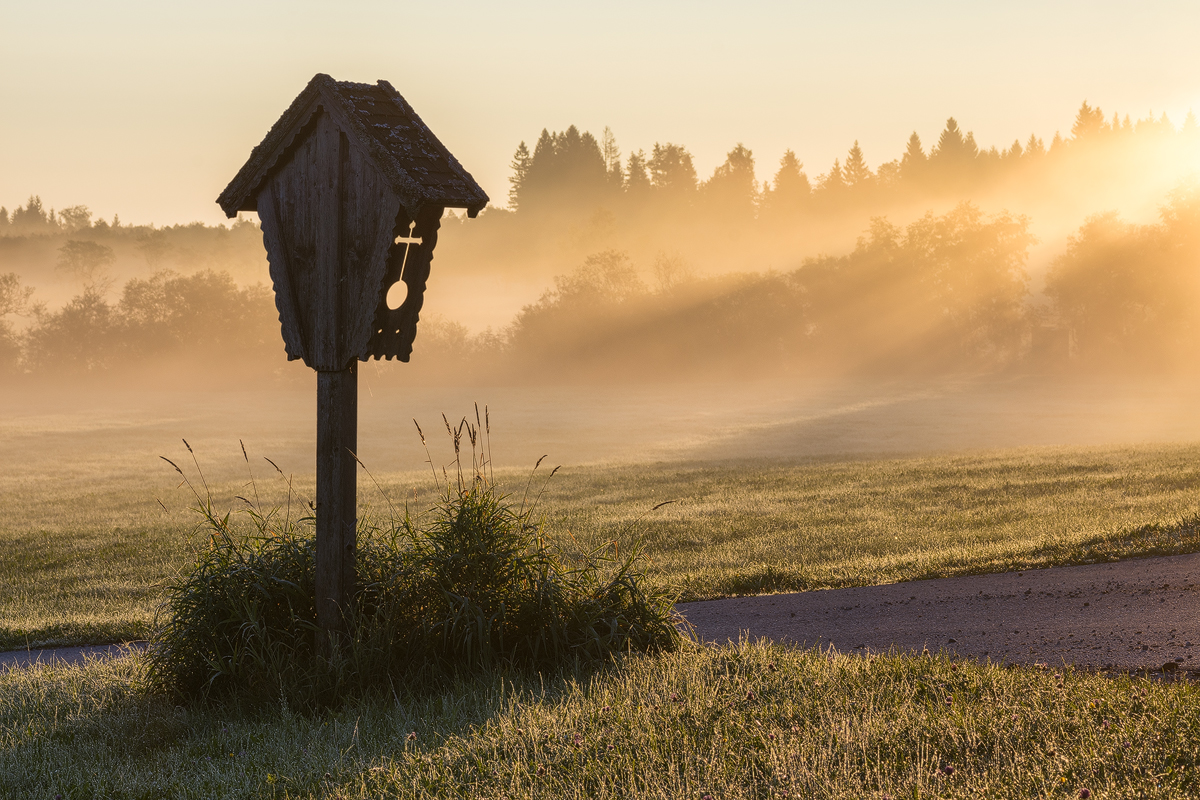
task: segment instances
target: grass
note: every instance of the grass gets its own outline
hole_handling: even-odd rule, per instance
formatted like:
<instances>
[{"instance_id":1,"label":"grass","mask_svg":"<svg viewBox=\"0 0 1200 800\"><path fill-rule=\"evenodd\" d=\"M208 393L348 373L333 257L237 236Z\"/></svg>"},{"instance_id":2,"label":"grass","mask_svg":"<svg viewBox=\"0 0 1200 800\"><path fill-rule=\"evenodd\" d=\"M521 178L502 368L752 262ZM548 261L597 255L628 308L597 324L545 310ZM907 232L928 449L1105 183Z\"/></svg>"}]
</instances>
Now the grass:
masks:
<instances>
[{"instance_id":1,"label":"grass","mask_svg":"<svg viewBox=\"0 0 1200 800\"><path fill-rule=\"evenodd\" d=\"M682 643L669 594L646 592L636 547L619 557L599 551L571 559L549 541L535 504L541 493L531 473L520 497L500 492L489 467L487 431L465 423L452 434L456 456L454 477L447 477L438 504L421 516L392 507L384 519L361 518L357 534L357 591L341 613L341 631L327 640L318 626L316 550L311 515L296 520L287 509L243 499L242 517L252 528L246 536L234 530L234 516L215 511L202 473L193 479L170 461L194 496L208 540L196 548L195 562L167 587L164 612L149 646L147 687L185 702L228 696L257 701L278 697L305 709L341 705L350 697L404 683L434 688L453 678L500 666L552 671L565 664L607 663L618 653L671 651ZM463 432L470 443L470 469L458 457ZM256 483L246 495L258 498Z\"/></svg>"},{"instance_id":2,"label":"grass","mask_svg":"<svg viewBox=\"0 0 1200 800\"><path fill-rule=\"evenodd\" d=\"M610 666L535 675L498 668L431 692L394 682L389 694L370 693L329 712L304 712L266 695L252 706L226 701L181 706L148 690L145 657L0 672L0 797L22 798L705 797L1080 797L1198 796L1200 706L1197 685L906 655L861 657L759 644L618 657ZM854 585L1199 550L1200 445L1006 450L953 456L857 460L687 462L572 468L560 472L541 501L561 545L578 553L626 536L634 524L644 535L652 583L694 598L795 588ZM43 455L0 475L0 648L144 637L166 582L191 560L195 521L167 471L152 479L101 453L73 463ZM423 508L437 499L427 472L377 475L387 495ZM247 482L217 463L213 490L229 506ZM262 504L283 502L287 492L259 481ZM369 506L384 503L364 479L360 494ZM497 473L513 486L525 473Z\"/></svg>"},{"instance_id":3,"label":"grass","mask_svg":"<svg viewBox=\"0 0 1200 800\"><path fill-rule=\"evenodd\" d=\"M1041 448L901 459L786 462L669 463L567 468L555 476L541 502L551 530L564 532L559 543L580 553L624 537L634 524L643 535L651 585L677 591L683 599L879 583L1200 550L1200 530L1190 521L1200 510L1200 445L1143 447ZM146 637L165 583L190 561L195 518L166 465L155 480L107 475L100 464L51 480L7 478L0 500L0 648L119 641ZM377 475L387 496L420 509L437 500L428 472ZM232 458L212 484L218 503L234 507L247 482L231 471ZM285 487L262 478L270 469L264 461L258 484L264 506L287 501ZM385 503L365 477L359 483L366 512ZM523 486L526 473L496 471L501 486ZM300 495L311 496L311 484L297 480ZM652 506L669 499L678 501L651 513Z\"/></svg>"},{"instance_id":4,"label":"grass","mask_svg":"<svg viewBox=\"0 0 1200 800\"><path fill-rule=\"evenodd\" d=\"M1196 796L1200 789L1200 689L1195 684L996 665L934 656L852 656L747 643L721 648L687 648L676 653L626 657L608 668L535 677L497 671L430 695L405 692L355 702L336 712L306 716L279 704L265 711L222 705L182 708L141 691L141 658L0 672L0 796L7 798L217 798L598 797L697 798L864 797L1078 797L1082 789L1099 798Z\"/></svg>"}]
</instances>

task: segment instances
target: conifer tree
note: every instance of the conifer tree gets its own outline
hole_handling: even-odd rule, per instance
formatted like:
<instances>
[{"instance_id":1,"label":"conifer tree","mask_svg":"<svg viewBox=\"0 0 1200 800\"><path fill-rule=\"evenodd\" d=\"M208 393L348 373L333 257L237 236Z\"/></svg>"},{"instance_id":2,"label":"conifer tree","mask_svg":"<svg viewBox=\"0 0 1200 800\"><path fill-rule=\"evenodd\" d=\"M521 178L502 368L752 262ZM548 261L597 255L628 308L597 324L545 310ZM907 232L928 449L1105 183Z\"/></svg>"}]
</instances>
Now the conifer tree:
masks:
<instances>
[{"instance_id":1,"label":"conifer tree","mask_svg":"<svg viewBox=\"0 0 1200 800\"><path fill-rule=\"evenodd\" d=\"M1185 136L1189 138L1195 138L1200 130L1200 126L1198 126L1196 118L1191 109L1189 108L1180 132Z\"/></svg>"},{"instance_id":2,"label":"conifer tree","mask_svg":"<svg viewBox=\"0 0 1200 800\"><path fill-rule=\"evenodd\" d=\"M592 210L606 195L608 176L600 146L591 133L580 133L577 127L573 125L561 133L552 133L544 129L539 137L525 172L519 199L521 210L566 212Z\"/></svg>"},{"instance_id":3,"label":"conifer tree","mask_svg":"<svg viewBox=\"0 0 1200 800\"><path fill-rule=\"evenodd\" d=\"M918 179L923 175L927 162L927 158L918 134L914 131L909 138L903 155L900 161L900 175L903 180L910 181Z\"/></svg>"},{"instance_id":4,"label":"conifer tree","mask_svg":"<svg viewBox=\"0 0 1200 800\"><path fill-rule=\"evenodd\" d=\"M510 209L516 211L520 210L521 200L531 161L531 156L525 142L521 141L513 157L510 167L514 174L509 178L510 188L508 196ZM118 227L118 218L114 216L113 228Z\"/></svg>"},{"instance_id":5,"label":"conifer tree","mask_svg":"<svg viewBox=\"0 0 1200 800\"><path fill-rule=\"evenodd\" d=\"M1076 141L1089 140L1104 132L1106 128L1103 113L1099 107L1092 108L1085 99L1079 110L1071 130L1072 138Z\"/></svg>"},{"instance_id":6,"label":"conifer tree","mask_svg":"<svg viewBox=\"0 0 1200 800\"><path fill-rule=\"evenodd\" d=\"M682 146L669 143L662 145L655 143L648 164L652 187L662 194L676 198L685 198L693 194L697 187L697 175L690 153Z\"/></svg>"},{"instance_id":7,"label":"conifer tree","mask_svg":"<svg viewBox=\"0 0 1200 800\"><path fill-rule=\"evenodd\" d=\"M819 189L824 193L830 196L835 197L840 196L846 187L843 171L839 159L835 159L830 171L819 179Z\"/></svg>"},{"instance_id":8,"label":"conifer tree","mask_svg":"<svg viewBox=\"0 0 1200 800\"><path fill-rule=\"evenodd\" d=\"M978 148L971 133L964 136L956 120L949 118L936 146L930 154L929 164L938 181L943 185L962 185L974 176L975 161L978 156Z\"/></svg>"},{"instance_id":9,"label":"conifer tree","mask_svg":"<svg viewBox=\"0 0 1200 800\"><path fill-rule=\"evenodd\" d=\"M963 136L955 119L952 117L947 120L946 126L940 136L937 144L931 153L930 160L956 160L960 158L965 148Z\"/></svg>"},{"instance_id":10,"label":"conifer tree","mask_svg":"<svg viewBox=\"0 0 1200 800\"><path fill-rule=\"evenodd\" d=\"M630 153L626 170L624 186L627 196L633 200L641 200L647 196L651 188L651 181L648 173L646 157L644 151L640 150Z\"/></svg>"},{"instance_id":11,"label":"conifer tree","mask_svg":"<svg viewBox=\"0 0 1200 800\"><path fill-rule=\"evenodd\" d=\"M781 159L779 168L775 175L769 192L764 192L766 205L775 209L796 209L805 203L811 194L810 182L803 171L803 165L792 150L787 149Z\"/></svg>"},{"instance_id":12,"label":"conifer tree","mask_svg":"<svg viewBox=\"0 0 1200 800\"><path fill-rule=\"evenodd\" d=\"M14 209L10 221L15 233L41 232L47 225L48 220L39 196L31 195L24 207L19 206Z\"/></svg>"},{"instance_id":13,"label":"conifer tree","mask_svg":"<svg viewBox=\"0 0 1200 800\"><path fill-rule=\"evenodd\" d=\"M964 154L968 160L974 159L980 156L980 150L975 140L972 132L968 132L963 142Z\"/></svg>"},{"instance_id":14,"label":"conifer tree","mask_svg":"<svg viewBox=\"0 0 1200 800\"><path fill-rule=\"evenodd\" d=\"M739 142L727 155L726 161L715 170L713 176L704 184L703 193L710 206L718 212L740 218L745 218L753 215L757 197L757 182L755 176L755 166L752 152Z\"/></svg>"},{"instance_id":15,"label":"conifer tree","mask_svg":"<svg viewBox=\"0 0 1200 800\"><path fill-rule=\"evenodd\" d=\"M624 176L621 164L621 154L614 135L610 127L606 126L601 137L602 156L605 164L609 187L614 190L619 190L623 187Z\"/></svg>"},{"instance_id":16,"label":"conifer tree","mask_svg":"<svg viewBox=\"0 0 1200 800\"><path fill-rule=\"evenodd\" d=\"M857 139L848 154L847 159L842 171L846 185L850 188L866 188L872 181L872 173L865 161L862 150Z\"/></svg>"}]
</instances>

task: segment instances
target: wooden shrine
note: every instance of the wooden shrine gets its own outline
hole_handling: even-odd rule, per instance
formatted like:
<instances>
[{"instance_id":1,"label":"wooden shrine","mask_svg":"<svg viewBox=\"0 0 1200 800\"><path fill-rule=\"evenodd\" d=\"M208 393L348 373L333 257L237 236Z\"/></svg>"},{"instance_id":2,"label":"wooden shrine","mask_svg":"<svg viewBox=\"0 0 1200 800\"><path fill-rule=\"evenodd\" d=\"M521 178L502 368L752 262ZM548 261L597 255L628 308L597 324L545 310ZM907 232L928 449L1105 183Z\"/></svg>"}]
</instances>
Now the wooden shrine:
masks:
<instances>
[{"instance_id":1,"label":"wooden shrine","mask_svg":"<svg viewBox=\"0 0 1200 800\"><path fill-rule=\"evenodd\" d=\"M409 360L442 214L445 208L462 208L474 219L489 198L389 82L370 84L342 82L318 73L290 105L217 200L228 218L248 210L259 215L288 360L301 359L318 373L316 526L317 530L316 601L318 624L327 635L340 631L355 588L357 405L357 361L373 358Z\"/></svg>"}]
</instances>

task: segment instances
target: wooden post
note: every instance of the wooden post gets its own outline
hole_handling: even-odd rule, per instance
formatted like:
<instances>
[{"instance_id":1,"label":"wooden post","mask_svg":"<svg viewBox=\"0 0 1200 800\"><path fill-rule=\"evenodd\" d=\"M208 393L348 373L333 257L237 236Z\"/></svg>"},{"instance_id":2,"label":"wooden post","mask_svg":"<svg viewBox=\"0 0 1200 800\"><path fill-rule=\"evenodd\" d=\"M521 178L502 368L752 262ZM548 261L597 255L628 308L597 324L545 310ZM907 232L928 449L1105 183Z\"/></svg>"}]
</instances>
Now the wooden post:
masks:
<instances>
[{"instance_id":1,"label":"wooden post","mask_svg":"<svg viewBox=\"0 0 1200 800\"><path fill-rule=\"evenodd\" d=\"M354 455L357 450L357 361L351 361L348 368L338 371L318 371L316 527L316 567L315 578L317 623L320 629L318 650L326 651L346 633L346 617L355 591L356 527L356 461Z\"/></svg>"}]
</instances>

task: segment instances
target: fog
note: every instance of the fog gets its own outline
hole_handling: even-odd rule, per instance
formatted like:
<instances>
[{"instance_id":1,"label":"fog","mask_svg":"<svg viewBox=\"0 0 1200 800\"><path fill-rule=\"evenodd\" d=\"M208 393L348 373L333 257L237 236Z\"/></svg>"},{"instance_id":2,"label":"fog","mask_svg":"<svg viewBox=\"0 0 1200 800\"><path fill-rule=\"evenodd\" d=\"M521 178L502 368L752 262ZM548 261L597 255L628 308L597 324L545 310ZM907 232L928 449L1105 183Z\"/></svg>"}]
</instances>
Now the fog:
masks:
<instances>
[{"instance_id":1,"label":"fog","mask_svg":"<svg viewBox=\"0 0 1200 800\"><path fill-rule=\"evenodd\" d=\"M755 181L755 154L738 144L710 177L698 176L686 146L664 142L622 153L612 132L546 131L514 153L512 191L472 221L452 211L444 216L411 363L367 363L360 376L362 456L385 470L419 469L424 461L410 421L433 427L485 403L492 410L498 459L517 467L545 453L558 462L858 456L1005 447L1193 440L1198 433L1191 416L1200 352L1200 136L1194 119L1110 117L1084 103L1070 135L985 148L951 118L936 143L910 139L896 159L872 167L857 143L823 173L787 152L770 182ZM239 437L311 471L314 378L305 367L285 361L260 236L253 219L220 226L133 227L93 218L83 205L54 212L32 198L0 215L0 394L9 456L33 440L58 453L47 437L71 431L89 442L155 456L186 435L232 458Z\"/></svg>"},{"instance_id":2,"label":"fog","mask_svg":"<svg viewBox=\"0 0 1200 800\"><path fill-rule=\"evenodd\" d=\"M375 476L404 471L415 488L432 486L427 458L440 468L454 458L441 414L454 423L466 415L474 422L474 401L487 404L496 467L525 473L545 454L542 474L562 464L559 480L569 480L572 468L588 464L702 462L765 458L789 461L890 457L1025 447L1140 445L1200 440L1200 383L1167 381L1149 384L1092 380L1062 385L1042 378L999 381L929 381L899 384L832 383L613 387L369 390L364 380L359 412L359 455ZM192 468L181 438L191 443L209 480L246 480L240 441L244 442L259 480L278 480L263 455L308 485L315 470L315 379L310 385L254 391L236 387L190 392L105 390L84 396L43 390L0 393L0 456L6 491L21 492L21 481L38 480L71 492L99 491L137 478L168 492L177 479L160 455ZM361 475L359 495L368 501L374 491L368 476ZM412 422L418 419L431 446L427 456Z\"/></svg>"}]
</instances>

